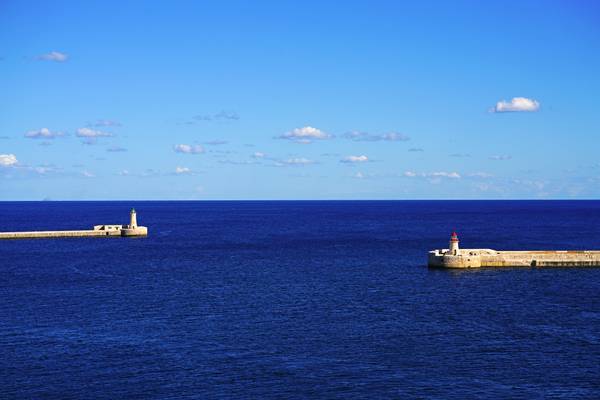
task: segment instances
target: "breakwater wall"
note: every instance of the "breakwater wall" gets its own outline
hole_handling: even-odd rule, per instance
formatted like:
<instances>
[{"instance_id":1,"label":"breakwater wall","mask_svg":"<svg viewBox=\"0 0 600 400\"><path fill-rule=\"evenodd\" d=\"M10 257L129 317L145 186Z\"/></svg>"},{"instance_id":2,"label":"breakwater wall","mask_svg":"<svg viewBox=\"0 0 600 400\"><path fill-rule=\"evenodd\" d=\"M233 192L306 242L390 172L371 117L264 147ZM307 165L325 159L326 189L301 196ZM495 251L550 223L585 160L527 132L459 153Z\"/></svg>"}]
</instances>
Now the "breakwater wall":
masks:
<instances>
[{"instance_id":1,"label":"breakwater wall","mask_svg":"<svg viewBox=\"0 0 600 400\"><path fill-rule=\"evenodd\" d=\"M0 239L16 239L39 238L50 238L73 237L94 237L117 236L121 236L121 232L117 230L110 231L94 230L68 230L64 231L34 231L26 232L28 231L18 232L0 232Z\"/></svg>"},{"instance_id":2,"label":"breakwater wall","mask_svg":"<svg viewBox=\"0 0 600 400\"><path fill-rule=\"evenodd\" d=\"M136 212L133 208L130 213L130 223L126 225L96 225L90 230L71 230L49 231L29 231L7 232L0 232L0 239L20 239L43 238L85 237L132 237L147 236L148 232L147 227L137 225L137 217Z\"/></svg>"},{"instance_id":3,"label":"breakwater wall","mask_svg":"<svg viewBox=\"0 0 600 400\"><path fill-rule=\"evenodd\" d=\"M600 251L498 251L490 249L460 249L456 254L452 253L447 250L435 250L429 253L428 265L432 267L453 268L505 267L591 267L600 266Z\"/></svg>"},{"instance_id":4,"label":"breakwater wall","mask_svg":"<svg viewBox=\"0 0 600 400\"><path fill-rule=\"evenodd\" d=\"M591 250L523 251L499 251L491 249L460 249L457 232L453 232L450 239L449 248L430 251L428 257L428 263L429 267L452 268L508 267L593 267L600 266L600 251Z\"/></svg>"}]
</instances>

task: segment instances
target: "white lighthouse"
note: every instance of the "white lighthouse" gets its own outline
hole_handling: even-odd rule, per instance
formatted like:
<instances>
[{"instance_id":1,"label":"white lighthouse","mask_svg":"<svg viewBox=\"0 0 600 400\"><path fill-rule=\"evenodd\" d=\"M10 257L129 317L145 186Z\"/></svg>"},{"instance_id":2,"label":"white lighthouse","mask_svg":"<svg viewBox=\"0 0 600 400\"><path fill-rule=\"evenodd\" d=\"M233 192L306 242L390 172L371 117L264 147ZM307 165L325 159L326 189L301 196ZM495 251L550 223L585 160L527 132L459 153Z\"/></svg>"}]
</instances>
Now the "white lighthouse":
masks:
<instances>
[{"instance_id":1,"label":"white lighthouse","mask_svg":"<svg viewBox=\"0 0 600 400\"><path fill-rule=\"evenodd\" d=\"M449 244L449 253L452 255L458 255L459 249L459 241L458 236L456 232L452 232L452 233Z\"/></svg>"},{"instance_id":2,"label":"white lighthouse","mask_svg":"<svg viewBox=\"0 0 600 400\"><path fill-rule=\"evenodd\" d=\"M145 236L149 233L147 227L143 226L138 226L137 221L137 217L135 209L131 209L130 214L130 221L129 225L123 225L121 231L121 236Z\"/></svg>"},{"instance_id":3,"label":"white lighthouse","mask_svg":"<svg viewBox=\"0 0 600 400\"><path fill-rule=\"evenodd\" d=\"M130 222L129 226L132 230L133 229L137 228L137 221L136 212L134 208L133 207L130 213Z\"/></svg>"}]
</instances>

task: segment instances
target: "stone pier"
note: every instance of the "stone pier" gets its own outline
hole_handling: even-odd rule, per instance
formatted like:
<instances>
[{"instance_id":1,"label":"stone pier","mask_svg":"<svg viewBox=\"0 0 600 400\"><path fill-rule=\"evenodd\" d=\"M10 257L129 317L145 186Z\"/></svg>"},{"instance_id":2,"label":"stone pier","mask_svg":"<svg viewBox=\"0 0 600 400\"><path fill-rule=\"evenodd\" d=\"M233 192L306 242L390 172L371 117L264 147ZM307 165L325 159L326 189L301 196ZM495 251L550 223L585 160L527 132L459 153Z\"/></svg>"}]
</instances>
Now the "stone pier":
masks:
<instances>
[{"instance_id":1,"label":"stone pier","mask_svg":"<svg viewBox=\"0 0 600 400\"><path fill-rule=\"evenodd\" d=\"M452 268L508 267L595 267L600 266L600 251L585 250L531 251L499 251L491 249L459 249L457 233L452 233L449 249L437 249L429 252L428 263L429 267Z\"/></svg>"},{"instance_id":2,"label":"stone pier","mask_svg":"<svg viewBox=\"0 0 600 400\"><path fill-rule=\"evenodd\" d=\"M29 231L7 232L0 232L0 239L16 239L39 238L52 238L75 237L132 237L147 236L148 232L147 227L137 225L136 211L132 208L130 215L130 224L126 225L97 225L91 230L72 230L50 231Z\"/></svg>"}]
</instances>

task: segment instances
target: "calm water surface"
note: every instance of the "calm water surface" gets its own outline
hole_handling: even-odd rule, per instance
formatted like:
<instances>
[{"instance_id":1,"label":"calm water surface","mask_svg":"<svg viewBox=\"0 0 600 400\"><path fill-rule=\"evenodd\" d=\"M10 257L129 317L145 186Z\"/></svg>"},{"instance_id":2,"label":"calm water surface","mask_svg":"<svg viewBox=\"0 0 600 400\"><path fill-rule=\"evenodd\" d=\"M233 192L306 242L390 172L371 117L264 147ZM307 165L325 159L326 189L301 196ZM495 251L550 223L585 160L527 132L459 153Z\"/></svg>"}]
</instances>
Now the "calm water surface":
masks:
<instances>
[{"instance_id":1,"label":"calm water surface","mask_svg":"<svg viewBox=\"0 0 600 400\"><path fill-rule=\"evenodd\" d=\"M430 270L426 266L427 250L446 246L451 229L459 230L462 246L504 249L600 249L600 202L461 201L330 202L0 202L0 230L85 229L99 223L127 223L129 208L136 207L139 223L150 227L148 239L101 238L0 241L0 399L63 399L86 398L112 399L257 398L430 398L435 399L500 398L600 398L600 268L546 269L486 269L467 271Z\"/></svg>"}]
</instances>

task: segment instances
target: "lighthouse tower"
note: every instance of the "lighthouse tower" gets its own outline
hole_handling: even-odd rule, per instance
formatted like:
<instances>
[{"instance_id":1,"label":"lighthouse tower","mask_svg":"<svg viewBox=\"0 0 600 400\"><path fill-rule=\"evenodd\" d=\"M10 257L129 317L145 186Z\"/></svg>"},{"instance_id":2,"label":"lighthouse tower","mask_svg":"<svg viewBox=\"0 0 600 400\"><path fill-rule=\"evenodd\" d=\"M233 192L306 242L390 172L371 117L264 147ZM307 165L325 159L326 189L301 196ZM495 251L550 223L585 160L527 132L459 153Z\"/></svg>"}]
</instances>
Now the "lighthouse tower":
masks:
<instances>
[{"instance_id":1,"label":"lighthouse tower","mask_svg":"<svg viewBox=\"0 0 600 400\"><path fill-rule=\"evenodd\" d=\"M130 221L129 228L132 229L136 229L137 227L137 220L135 208L134 210L133 207L130 213Z\"/></svg>"},{"instance_id":2,"label":"lighthouse tower","mask_svg":"<svg viewBox=\"0 0 600 400\"><path fill-rule=\"evenodd\" d=\"M459 241L458 236L456 232L452 232L452 233L449 244L449 253L452 255L458 255L459 249Z\"/></svg>"},{"instance_id":3,"label":"lighthouse tower","mask_svg":"<svg viewBox=\"0 0 600 400\"><path fill-rule=\"evenodd\" d=\"M121 236L131 237L138 236L147 236L148 232L147 227L143 226L138 226L137 221L137 217L135 209L132 209L130 213L130 225L123 225L121 231Z\"/></svg>"}]
</instances>

